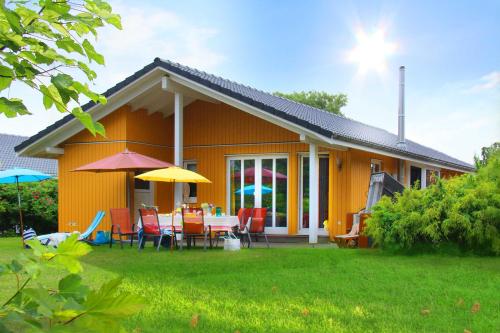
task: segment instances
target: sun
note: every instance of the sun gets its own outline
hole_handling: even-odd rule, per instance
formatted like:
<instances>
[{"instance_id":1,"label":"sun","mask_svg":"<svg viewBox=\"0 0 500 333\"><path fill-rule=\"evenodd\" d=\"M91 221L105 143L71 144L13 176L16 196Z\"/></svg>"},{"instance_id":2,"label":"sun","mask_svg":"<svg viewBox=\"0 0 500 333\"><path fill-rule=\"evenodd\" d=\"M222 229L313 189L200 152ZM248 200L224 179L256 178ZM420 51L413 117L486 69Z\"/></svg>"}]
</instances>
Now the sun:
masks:
<instances>
[{"instance_id":1,"label":"sun","mask_svg":"<svg viewBox=\"0 0 500 333\"><path fill-rule=\"evenodd\" d=\"M378 29L371 33L367 33L360 28L356 34L356 46L351 50L349 52L347 57L348 61L358 65L358 73L363 74L373 71L382 74L386 71L387 67L388 58L396 52L397 44L386 41L384 29Z\"/></svg>"}]
</instances>

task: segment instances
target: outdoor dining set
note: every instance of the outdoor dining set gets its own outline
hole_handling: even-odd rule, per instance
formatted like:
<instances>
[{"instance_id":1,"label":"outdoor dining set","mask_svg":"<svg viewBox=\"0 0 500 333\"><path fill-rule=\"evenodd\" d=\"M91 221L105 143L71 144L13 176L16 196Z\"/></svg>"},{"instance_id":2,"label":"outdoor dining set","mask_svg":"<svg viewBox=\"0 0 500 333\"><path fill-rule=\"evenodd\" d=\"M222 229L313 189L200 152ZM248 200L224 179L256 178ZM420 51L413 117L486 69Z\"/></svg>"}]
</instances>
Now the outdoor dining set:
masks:
<instances>
[{"instance_id":1,"label":"outdoor dining set","mask_svg":"<svg viewBox=\"0 0 500 333\"><path fill-rule=\"evenodd\" d=\"M198 207L182 208L180 214L175 215L171 224L172 217L166 214L159 214L155 207L139 208L139 220L136 224L131 221L129 208L115 208L110 210L112 224L109 241L110 248L117 236L122 248L125 240L130 242L131 247L135 237L138 241L138 247L140 251L148 240L153 240L158 251L165 240L171 249L176 248L183 249L184 241L188 248L196 245L196 240L202 240L204 249L218 246L220 240L227 239L228 235L234 235L249 247L252 245L252 237L264 237L267 245L269 247L267 236L265 232L265 217L267 213L267 208L241 208L236 216L220 216L206 215L203 209Z\"/></svg>"}]
</instances>

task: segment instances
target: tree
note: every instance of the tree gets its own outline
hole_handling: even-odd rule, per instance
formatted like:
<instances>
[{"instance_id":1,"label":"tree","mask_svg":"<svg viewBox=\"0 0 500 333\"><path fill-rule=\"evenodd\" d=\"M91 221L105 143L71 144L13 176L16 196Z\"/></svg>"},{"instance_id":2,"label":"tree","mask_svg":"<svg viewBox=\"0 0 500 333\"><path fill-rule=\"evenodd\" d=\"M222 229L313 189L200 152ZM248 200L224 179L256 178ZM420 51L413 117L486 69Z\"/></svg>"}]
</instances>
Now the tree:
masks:
<instances>
[{"instance_id":1,"label":"tree","mask_svg":"<svg viewBox=\"0 0 500 333\"><path fill-rule=\"evenodd\" d=\"M105 97L92 91L87 84L95 80L97 74L88 66L93 62L104 66L104 57L97 52L88 37L97 38L97 29L109 24L121 30L120 16L112 12L111 6L103 0L12 0L8 1L0 0L0 92L8 96L0 96L0 113L8 117L31 114L19 96L10 96L10 87L15 83L29 87L41 94L44 106L47 110L54 107L60 112L70 112L93 134L105 135L104 127L99 123L94 121L90 115L82 110L80 100L82 95L97 103L106 103ZM88 79L81 82L74 78L80 75Z\"/></svg>"},{"instance_id":2,"label":"tree","mask_svg":"<svg viewBox=\"0 0 500 333\"><path fill-rule=\"evenodd\" d=\"M330 94L326 92L322 91L300 91L302 92L283 93L279 92L275 92L274 95L285 98L304 104L330 112L339 115L343 116L343 113L341 112L341 108L347 105L348 99L346 94Z\"/></svg>"},{"instance_id":3,"label":"tree","mask_svg":"<svg viewBox=\"0 0 500 333\"><path fill-rule=\"evenodd\" d=\"M500 152L500 142L496 142L494 143L488 147L483 147L481 150L481 156L474 155L474 159L476 169L478 169L485 166L488 162L489 158L495 154L496 152Z\"/></svg>"}]
</instances>

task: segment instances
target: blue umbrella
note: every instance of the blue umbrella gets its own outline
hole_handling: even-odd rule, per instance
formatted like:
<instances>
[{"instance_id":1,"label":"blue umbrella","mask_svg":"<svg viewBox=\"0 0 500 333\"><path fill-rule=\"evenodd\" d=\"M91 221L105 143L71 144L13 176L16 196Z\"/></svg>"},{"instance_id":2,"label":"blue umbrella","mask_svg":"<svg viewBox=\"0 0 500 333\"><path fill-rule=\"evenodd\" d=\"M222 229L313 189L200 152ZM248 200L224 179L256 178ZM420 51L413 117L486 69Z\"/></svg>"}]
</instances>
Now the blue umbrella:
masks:
<instances>
[{"instance_id":1,"label":"blue umbrella","mask_svg":"<svg viewBox=\"0 0 500 333\"><path fill-rule=\"evenodd\" d=\"M248 185L243 188L244 190L244 194L246 195L250 195L254 194L255 190L255 185ZM261 186L262 195L263 194L267 194L272 193L272 189L266 186ZM241 193L241 188L234 192L238 194Z\"/></svg>"},{"instance_id":2,"label":"blue umbrella","mask_svg":"<svg viewBox=\"0 0 500 333\"><path fill-rule=\"evenodd\" d=\"M19 168L15 168L2 171L0 171L0 184L17 184L19 214L21 231L21 238L24 245L23 232L24 232L23 219L21 204L21 199L19 187L19 183L40 181L52 178L51 176L34 170Z\"/></svg>"}]
</instances>

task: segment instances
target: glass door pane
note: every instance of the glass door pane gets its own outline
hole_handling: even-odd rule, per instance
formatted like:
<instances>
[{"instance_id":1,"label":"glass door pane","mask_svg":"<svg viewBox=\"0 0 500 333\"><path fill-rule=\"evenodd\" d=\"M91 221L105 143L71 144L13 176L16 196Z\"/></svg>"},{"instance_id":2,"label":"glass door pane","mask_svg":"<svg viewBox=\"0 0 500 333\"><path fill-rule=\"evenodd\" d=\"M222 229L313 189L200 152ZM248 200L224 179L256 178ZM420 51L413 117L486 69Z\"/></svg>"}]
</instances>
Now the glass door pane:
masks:
<instances>
[{"instance_id":1,"label":"glass door pane","mask_svg":"<svg viewBox=\"0 0 500 333\"><path fill-rule=\"evenodd\" d=\"M244 166L244 183L243 192L244 194L243 207L247 208L251 208L255 207L255 160L243 160Z\"/></svg>"},{"instance_id":2,"label":"glass door pane","mask_svg":"<svg viewBox=\"0 0 500 333\"><path fill-rule=\"evenodd\" d=\"M287 228L287 205L288 199L287 195L288 183L288 178L287 174L288 168L287 158L277 158L275 161L275 193L275 227L280 227Z\"/></svg>"},{"instance_id":3,"label":"glass door pane","mask_svg":"<svg viewBox=\"0 0 500 333\"><path fill-rule=\"evenodd\" d=\"M309 228L309 157L302 157L302 177L301 206L302 204L301 228Z\"/></svg>"},{"instance_id":4,"label":"glass door pane","mask_svg":"<svg viewBox=\"0 0 500 333\"><path fill-rule=\"evenodd\" d=\"M262 203L261 204L262 208L267 208L266 227L273 227L273 191L274 193L273 178L274 171L273 164L274 159L263 159L261 163L262 167L261 172L261 178L262 182L261 187L261 199Z\"/></svg>"},{"instance_id":5,"label":"glass door pane","mask_svg":"<svg viewBox=\"0 0 500 333\"><path fill-rule=\"evenodd\" d=\"M230 204L229 202L230 208L230 215L236 215L241 207L242 196L241 191L241 160L230 160Z\"/></svg>"},{"instance_id":6,"label":"glass door pane","mask_svg":"<svg viewBox=\"0 0 500 333\"><path fill-rule=\"evenodd\" d=\"M319 229L324 228L323 222L328 219L328 210L329 188L329 158L326 156L321 156L319 159L319 217L318 221L319 225L318 224Z\"/></svg>"}]
</instances>

